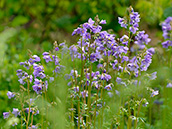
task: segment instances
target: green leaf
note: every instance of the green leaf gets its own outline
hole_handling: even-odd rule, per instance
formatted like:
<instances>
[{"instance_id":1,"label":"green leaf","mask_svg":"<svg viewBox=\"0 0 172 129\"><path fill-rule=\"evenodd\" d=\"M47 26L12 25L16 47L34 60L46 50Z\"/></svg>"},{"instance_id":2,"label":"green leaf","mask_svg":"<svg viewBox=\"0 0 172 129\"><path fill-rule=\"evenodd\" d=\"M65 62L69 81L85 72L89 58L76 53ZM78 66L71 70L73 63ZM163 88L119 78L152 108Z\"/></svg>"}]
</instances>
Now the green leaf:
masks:
<instances>
[{"instance_id":1,"label":"green leaf","mask_svg":"<svg viewBox=\"0 0 172 129\"><path fill-rule=\"evenodd\" d=\"M20 16L15 17L15 18L12 22L13 27L14 26L17 26L22 25L28 22L29 20L29 18L19 15Z\"/></svg>"},{"instance_id":2,"label":"green leaf","mask_svg":"<svg viewBox=\"0 0 172 129\"><path fill-rule=\"evenodd\" d=\"M0 34L0 55L1 59L0 57L0 62L3 62L3 58L6 50L7 49L7 45L6 44L7 40L13 36L17 33L16 29L12 28L10 28L5 30L1 33ZM0 66L4 65L2 64L4 63L0 63Z\"/></svg>"},{"instance_id":3,"label":"green leaf","mask_svg":"<svg viewBox=\"0 0 172 129\"><path fill-rule=\"evenodd\" d=\"M172 7L168 7L170 8L166 8L164 11L164 15L163 13L164 17L167 17L172 16Z\"/></svg>"}]
</instances>

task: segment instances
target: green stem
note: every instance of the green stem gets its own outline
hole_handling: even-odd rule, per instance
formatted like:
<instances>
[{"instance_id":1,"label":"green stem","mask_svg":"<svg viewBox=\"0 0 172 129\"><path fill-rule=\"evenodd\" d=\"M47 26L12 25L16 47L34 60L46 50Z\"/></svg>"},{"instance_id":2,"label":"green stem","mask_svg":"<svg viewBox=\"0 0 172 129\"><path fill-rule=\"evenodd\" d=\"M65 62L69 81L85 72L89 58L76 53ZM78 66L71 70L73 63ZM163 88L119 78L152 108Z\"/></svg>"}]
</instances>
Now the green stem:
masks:
<instances>
[{"instance_id":1,"label":"green stem","mask_svg":"<svg viewBox=\"0 0 172 129\"><path fill-rule=\"evenodd\" d=\"M91 99L91 88L92 78L91 74L92 76L92 69L91 56L90 58L91 52L91 42L90 40L89 47L89 51L88 49L89 55L89 61L90 65L89 69L90 73L89 71L90 75L90 82L88 88L88 105L87 116L86 121L87 119L86 124L88 127L88 129L90 128L90 123L89 125L90 119L90 114L89 116L90 111Z\"/></svg>"},{"instance_id":2,"label":"green stem","mask_svg":"<svg viewBox=\"0 0 172 129\"><path fill-rule=\"evenodd\" d=\"M102 105L102 109L101 122L101 128L104 128L102 127L103 125L103 120L104 108L104 89L102 89L102 98L103 100Z\"/></svg>"},{"instance_id":3,"label":"green stem","mask_svg":"<svg viewBox=\"0 0 172 129\"><path fill-rule=\"evenodd\" d=\"M131 127L131 122L130 118L131 112L130 107L130 103L128 103L128 112L129 110L128 118L127 129L130 129Z\"/></svg>"},{"instance_id":4,"label":"green stem","mask_svg":"<svg viewBox=\"0 0 172 129\"><path fill-rule=\"evenodd\" d=\"M43 110L44 106L43 97L43 93L42 96L42 127L41 125L42 129L43 129L44 125L43 118Z\"/></svg>"},{"instance_id":5,"label":"green stem","mask_svg":"<svg viewBox=\"0 0 172 129\"><path fill-rule=\"evenodd\" d=\"M28 127L30 116L30 112L31 106L30 101L30 97L29 84L29 79L27 82L27 88L29 100L29 110L27 119L26 128L27 129L28 129Z\"/></svg>"},{"instance_id":6,"label":"green stem","mask_svg":"<svg viewBox=\"0 0 172 129\"><path fill-rule=\"evenodd\" d=\"M33 121L33 114L32 112L31 121L31 129L32 129Z\"/></svg>"},{"instance_id":7,"label":"green stem","mask_svg":"<svg viewBox=\"0 0 172 129\"><path fill-rule=\"evenodd\" d=\"M150 97L150 101L149 114L149 120L150 126L152 121L151 122L152 117L151 119L152 115L152 104L151 106L152 102L151 101L152 99Z\"/></svg>"},{"instance_id":8,"label":"green stem","mask_svg":"<svg viewBox=\"0 0 172 129\"><path fill-rule=\"evenodd\" d=\"M141 102L139 106L139 107L136 118L135 124L135 128L137 128L137 119L138 119L141 108L142 104L143 101L141 99Z\"/></svg>"},{"instance_id":9,"label":"green stem","mask_svg":"<svg viewBox=\"0 0 172 129\"><path fill-rule=\"evenodd\" d=\"M96 116L97 106L97 102L98 98L99 88L97 89L96 102L96 106L94 112L94 129L95 129Z\"/></svg>"}]
</instances>

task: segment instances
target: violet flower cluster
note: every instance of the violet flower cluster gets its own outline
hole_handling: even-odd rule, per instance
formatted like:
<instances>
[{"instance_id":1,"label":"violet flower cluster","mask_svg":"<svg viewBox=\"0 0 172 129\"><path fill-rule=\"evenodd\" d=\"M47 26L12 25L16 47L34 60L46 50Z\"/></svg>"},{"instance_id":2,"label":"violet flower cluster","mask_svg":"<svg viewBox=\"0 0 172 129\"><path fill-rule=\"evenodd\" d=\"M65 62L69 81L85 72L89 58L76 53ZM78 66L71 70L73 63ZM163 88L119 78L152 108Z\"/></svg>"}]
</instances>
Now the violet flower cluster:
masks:
<instances>
[{"instance_id":1,"label":"violet flower cluster","mask_svg":"<svg viewBox=\"0 0 172 129\"><path fill-rule=\"evenodd\" d=\"M40 57L36 55L30 56L30 59L27 61L18 63L21 65L25 68L26 68L26 71L22 69L18 69L16 72L18 73L16 75L18 76L19 80L18 80L21 85L23 85L19 87L22 87L22 91L21 93L16 93L9 91L8 91L7 95L9 99L11 99L15 97L15 100L19 99L21 102L20 98L23 93L22 92L27 91L29 95L30 92L34 92L38 95L40 95L46 92L47 92L48 86L48 81L54 81L54 76L60 72L63 66L61 65L60 64L59 59L56 55L52 54L49 52L45 52L42 54L45 61L46 63L53 62L54 68L53 73L52 71L53 77L46 75L44 69L43 65L41 65L41 59ZM39 112L39 111L36 104L34 103L35 99L29 98L28 97L28 101L24 100L26 101L23 103L27 102L24 107L22 105L23 109L13 108L13 111L5 112L3 114L4 119L8 119L10 117L22 117L21 114L33 114L34 116L40 113ZM30 128L35 129L38 127L32 124L31 127L27 127ZM57 51L59 50L56 43L56 46L55 51ZM24 122L27 124L28 122L26 118ZM32 89L28 89L30 87L29 85L33 86L32 87ZM18 123L14 123L13 126L16 126L17 124ZM25 85L27 88L26 90Z\"/></svg>"},{"instance_id":2,"label":"violet flower cluster","mask_svg":"<svg viewBox=\"0 0 172 129\"><path fill-rule=\"evenodd\" d=\"M60 63L60 59L56 53L62 46L61 53L61 60L65 54L69 53L71 61L71 65L72 69L69 73L65 75L65 79L69 81L68 83L69 99L71 103L70 110L70 119L72 123L71 125L74 125L76 120L77 126L86 128L94 125L97 117L103 116L103 112L105 107L107 106L105 101L107 101L104 96L107 95L111 98L116 94L116 95L120 96L120 92L116 89L119 85L122 87L127 88L129 84L133 85L138 86L142 83L137 77L141 76L142 72L147 70L150 65L152 61L152 57L155 52L155 48L147 48L148 44L151 40L148 35L144 31L140 31L139 28L140 16L138 12L134 12L134 8L130 7L129 12L129 17L119 18L118 19L119 24L129 32L119 38L117 38L115 34L102 30L102 26L107 22L104 20L100 20L97 15L94 20L89 17L88 22L81 25L73 31L72 35L78 35L80 36L79 40L76 45L71 45L69 48L63 43L59 45L55 42L54 47L54 52L45 52L42 54L44 59L46 63L51 63L53 68L52 75L50 76L45 74L45 70L44 65L41 64L41 58L36 55L30 55L30 60L23 62L19 64L26 68L26 70L20 69L17 70L17 75L19 79L19 83L23 86L24 91L28 92L28 97L31 92L39 96L43 95L44 93L48 92L48 83L55 81L55 76L59 75L64 67ZM19 117L23 112L27 114L32 113L32 117L40 113L35 102L35 98L28 98L27 103L22 109L13 108L13 112L4 112L3 115L5 120L12 116ZM12 92L8 91L7 95L9 99L20 96L20 94L16 94ZM130 50L132 49L131 42L135 45L139 47L136 54ZM152 90L150 96L153 97L159 94L159 90ZM156 72L151 74L151 79L148 80L154 80L156 77ZM32 124L31 123L28 128L36 129L38 127ZM144 100L143 105L145 106L149 103L143 99L140 101ZM76 67L76 62L79 62L80 68ZM32 86L31 90L28 86ZM77 110L75 113L75 107ZM27 123L27 120L24 122ZM136 101L133 103L137 103Z\"/></svg>"},{"instance_id":3,"label":"violet flower cluster","mask_svg":"<svg viewBox=\"0 0 172 129\"><path fill-rule=\"evenodd\" d=\"M163 36L165 40L162 44L163 48L169 48L167 47L172 46L172 17L168 17L162 24L162 26Z\"/></svg>"}]
</instances>

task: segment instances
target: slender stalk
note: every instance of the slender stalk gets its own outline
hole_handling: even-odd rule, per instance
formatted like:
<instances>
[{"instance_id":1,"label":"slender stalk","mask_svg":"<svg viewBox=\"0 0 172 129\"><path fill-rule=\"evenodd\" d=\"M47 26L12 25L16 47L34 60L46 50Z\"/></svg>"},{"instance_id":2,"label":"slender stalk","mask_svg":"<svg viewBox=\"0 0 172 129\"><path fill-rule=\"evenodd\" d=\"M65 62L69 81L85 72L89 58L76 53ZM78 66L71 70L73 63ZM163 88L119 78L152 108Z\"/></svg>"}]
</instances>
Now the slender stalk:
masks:
<instances>
[{"instance_id":1,"label":"slender stalk","mask_svg":"<svg viewBox=\"0 0 172 129\"><path fill-rule=\"evenodd\" d=\"M49 118L48 117L48 107L46 105L46 118ZM48 102L47 95L47 91L45 91L45 101ZM45 127L47 127L47 119L46 119L46 123Z\"/></svg>"},{"instance_id":2,"label":"slender stalk","mask_svg":"<svg viewBox=\"0 0 172 129\"><path fill-rule=\"evenodd\" d=\"M103 120L104 108L104 91L106 90L102 89L102 98L103 100L102 105L102 109L101 122L101 129L103 125Z\"/></svg>"},{"instance_id":3,"label":"slender stalk","mask_svg":"<svg viewBox=\"0 0 172 129\"><path fill-rule=\"evenodd\" d=\"M97 102L98 98L99 88L97 89L96 102L96 106L94 112L94 129L95 129L96 116L97 106Z\"/></svg>"},{"instance_id":4,"label":"slender stalk","mask_svg":"<svg viewBox=\"0 0 172 129\"><path fill-rule=\"evenodd\" d=\"M91 89L92 77L91 78L92 71L92 67L90 65L90 82L88 88L88 108L87 112L88 118L88 122L90 122L90 115L89 115L91 107L90 108L91 104ZM88 129L90 128L90 124L88 124Z\"/></svg>"},{"instance_id":5,"label":"slender stalk","mask_svg":"<svg viewBox=\"0 0 172 129\"><path fill-rule=\"evenodd\" d=\"M41 125L42 129L43 129L44 125L43 117L43 113L44 103L43 98L44 100L43 95L42 93L42 127Z\"/></svg>"},{"instance_id":6,"label":"slender stalk","mask_svg":"<svg viewBox=\"0 0 172 129\"><path fill-rule=\"evenodd\" d=\"M28 127L30 116L30 111L31 107L30 100L30 96L29 83L29 79L27 82L27 88L29 100L29 110L27 119L26 128L27 129L28 129Z\"/></svg>"},{"instance_id":7,"label":"slender stalk","mask_svg":"<svg viewBox=\"0 0 172 129\"><path fill-rule=\"evenodd\" d=\"M20 105L21 103L21 115L22 117L24 114L24 119L25 117L25 113L24 112L22 100L23 96L23 91L21 90ZM22 127L23 121L21 116L21 119L21 129L23 129L23 125Z\"/></svg>"},{"instance_id":8,"label":"slender stalk","mask_svg":"<svg viewBox=\"0 0 172 129\"><path fill-rule=\"evenodd\" d=\"M151 122L152 117L151 119L152 115L152 104L151 106L152 102L151 103L152 99L150 97L150 101L149 114L149 120L150 126L152 121Z\"/></svg>"},{"instance_id":9,"label":"slender stalk","mask_svg":"<svg viewBox=\"0 0 172 129\"><path fill-rule=\"evenodd\" d=\"M90 128L90 123L89 125L90 119L90 114L89 116L90 111L91 99L91 88L92 78L91 74L92 76L92 69L91 56L91 42L90 40L89 47L89 51L88 49L89 55L89 62L90 64L89 69L90 73L89 71L90 75L90 80L88 88L88 105L87 116L86 121L87 119L86 123L88 127L88 129Z\"/></svg>"},{"instance_id":10,"label":"slender stalk","mask_svg":"<svg viewBox=\"0 0 172 129\"><path fill-rule=\"evenodd\" d=\"M32 112L31 121L31 129L32 129L33 121L33 114Z\"/></svg>"},{"instance_id":11,"label":"slender stalk","mask_svg":"<svg viewBox=\"0 0 172 129\"><path fill-rule=\"evenodd\" d=\"M140 109L141 111L142 101L143 103L142 99L141 102L139 106L139 109L138 110L136 119L135 124L135 128L137 128L137 118L139 117Z\"/></svg>"},{"instance_id":12,"label":"slender stalk","mask_svg":"<svg viewBox=\"0 0 172 129\"><path fill-rule=\"evenodd\" d=\"M72 128L73 129L74 129L73 122L74 124L74 114L73 107L74 109L73 101L73 97L72 95L71 106L72 112L71 116Z\"/></svg>"},{"instance_id":13,"label":"slender stalk","mask_svg":"<svg viewBox=\"0 0 172 129\"><path fill-rule=\"evenodd\" d=\"M128 112L129 110L128 118L127 129L130 129L131 127L131 122L130 118L131 112L130 107L130 103L128 103Z\"/></svg>"},{"instance_id":14,"label":"slender stalk","mask_svg":"<svg viewBox=\"0 0 172 129\"><path fill-rule=\"evenodd\" d=\"M83 62L83 57L82 44L82 37L81 40L81 75L79 89L79 96L81 93L81 88L83 75L83 71L84 67ZM80 129L80 99L78 95L78 129Z\"/></svg>"},{"instance_id":15,"label":"slender stalk","mask_svg":"<svg viewBox=\"0 0 172 129\"><path fill-rule=\"evenodd\" d=\"M74 98L72 94L71 105L71 117L72 129L74 129L73 122L74 124L74 110L73 112L74 108L73 110L74 107L73 102ZM74 87L73 80L72 81L72 89Z\"/></svg>"}]
</instances>

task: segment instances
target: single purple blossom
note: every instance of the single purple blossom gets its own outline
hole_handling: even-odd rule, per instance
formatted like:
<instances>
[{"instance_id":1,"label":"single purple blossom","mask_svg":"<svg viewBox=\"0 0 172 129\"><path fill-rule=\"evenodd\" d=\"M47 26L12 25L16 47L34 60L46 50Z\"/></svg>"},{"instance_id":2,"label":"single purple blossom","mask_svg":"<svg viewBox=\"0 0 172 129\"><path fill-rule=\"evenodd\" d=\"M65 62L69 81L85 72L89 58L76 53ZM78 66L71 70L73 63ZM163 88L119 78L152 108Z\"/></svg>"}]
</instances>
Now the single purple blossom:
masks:
<instances>
[{"instance_id":1,"label":"single purple blossom","mask_svg":"<svg viewBox=\"0 0 172 129\"><path fill-rule=\"evenodd\" d=\"M172 83L168 83L166 87L169 88L171 88L172 87Z\"/></svg>"},{"instance_id":2,"label":"single purple blossom","mask_svg":"<svg viewBox=\"0 0 172 129\"><path fill-rule=\"evenodd\" d=\"M38 55L33 55L29 60L30 64L32 65L36 62L40 62L40 57L36 56Z\"/></svg>"},{"instance_id":3,"label":"single purple blossom","mask_svg":"<svg viewBox=\"0 0 172 129\"><path fill-rule=\"evenodd\" d=\"M31 126L33 127L28 127L28 129L37 129L38 127L34 125Z\"/></svg>"},{"instance_id":4,"label":"single purple blossom","mask_svg":"<svg viewBox=\"0 0 172 129\"><path fill-rule=\"evenodd\" d=\"M106 91L112 90L112 88L110 84L104 87L104 89L108 90Z\"/></svg>"},{"instance_id":5,"label":"single purple blossom","mask_svg":"<svg viewBox=\"0 0 172 129\"><path fill-rule=\"evenodd\" d=\"M157 77L157 72L153 72L150 77L150 80L155 80Z\"/></svg>"},{"instance_id":6,"label":"single purple blossom","mask_svg":"<svg viewBox=\"0 0 172 129\"><path fill-rule=\"evenodd\" d=\"M11 93L13 92L8 91L7 95L9 99L10 99L16 96L14 95L16 94Z\"/></svg>"},{"instance_id":7,"label":"single purple blossom","mask_svg":"<svg viewBox=\"0 0 172 129\"><path fill-rule=\"evenodd\" d=\"M123 43L121 44L128 45L128 43L129 37L127 35L123 35L120 39L120 41Z\"/></svg>"},{"instance_id":8,"label":"single purple blossom","mask_svg":"<svg viewBox=\"0 0 172 129\"><path fill-rule=\"evenodd\" d=\"M43 60L44 58L47 63L51 61L52 61L52 60L49 53L47 52L45 52L41 55L43 55Z\"/></svg>"},{"instance_id":9,"label":"single purple blossom","mask_svg":"<svg viewBox=\"0 0 172 129\"><path fill-rule=\"evenodd\" d=\"M16 115L15 116L16 118L19 114L20 116L20 113L18 109L17 108L13 108L13 110L12 114Z\"/></svg>"},{"instance_id":10,"label":"single purple blossom","mask_svg":"<svg viewBox=\"0 0 172 129\"><path fill-rule=\"evenodd\" d=\"M41 93L42 89L42 84L36 84L32 86L33 89L37 94L41 94L42 92Z\"/></svg>"},{"instance_id":11,"label":"single purple blossom","mask_svg":"<svg viewBox=\"0 0 172 129\"><path fill-rule=\"evenodd\" d=\"M116 81L119 85L122 81L122 79L118 77L117 76Z\"/></svg>"},{"instance_id":12,"label":"single purple blossom","mask_svg":"<svg viewBox=\"0 0 172 129\"><path fill-rule=\"evenodd\" d=\"M152 92L151 97L153 97L159 94L159 91L157 90Z\"/></svg>"},{"instance_id":13,"label":"single purple blossom","mask_svg":"<svg viewBox=\"0 0 172 129\"><path fill-rule=\"evenodd\" d=\"M100 24L106 24L106 20L102 20L101 19Z\"/></svg>"},{"instance_id":14,"label":"single purple blossom","mask_svg":"<svg viewBox=\"0 0 172 129\"><path fill-rule=\"evenodd\" d=\"M59 51L59 48L57 47L56 46L55 51Z\"/></svg>"},{"instance_id":15,"label":"single purple blossom","mask_svg":"<svg viewBox=\"0 0 172 129\"><path fill-rule=\"evenodd\" d=\"M127 28L128 25L126 20L123 18L118 17L118 22L121 26L122 27Z\"/></svg>"},{"instance_id":16,"label":"single purple blossom","mask_svg":"<svg viewBox=\"0 0 172 129\"><path fill-rule=\"evenodd\" d=\"M9 117L10 113L8 112L3 112L3 116L5 120L6 119Z\"/></svg>"}]
</instances>

